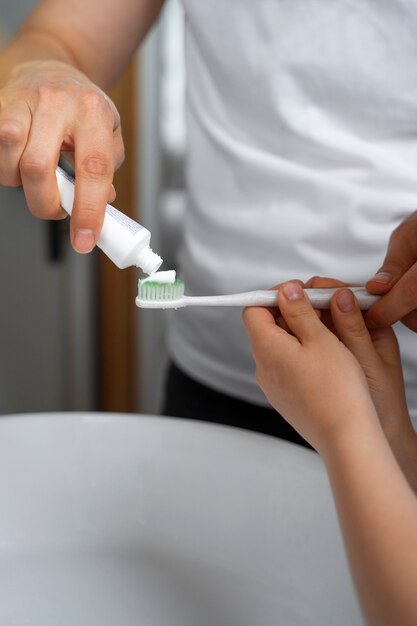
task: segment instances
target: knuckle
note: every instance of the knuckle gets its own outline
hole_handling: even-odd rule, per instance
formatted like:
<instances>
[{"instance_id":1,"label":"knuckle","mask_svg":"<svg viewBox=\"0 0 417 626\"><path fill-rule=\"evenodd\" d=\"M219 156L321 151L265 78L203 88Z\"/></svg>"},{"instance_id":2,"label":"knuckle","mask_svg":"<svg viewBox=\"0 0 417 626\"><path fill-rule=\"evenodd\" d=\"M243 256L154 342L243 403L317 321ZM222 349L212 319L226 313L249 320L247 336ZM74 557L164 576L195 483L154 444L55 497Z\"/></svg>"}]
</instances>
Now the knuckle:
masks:
<instances>
[{"instance_id":1,"label":"knuckle","mask_svg":"<svg viewBox=\"0 0 417 626\"><path fill-rule=\"evenodd\" d=\"M45 103L49 103L55 100L60 90L56 85L49 83L43 83L38 88L38 97L40 102Z\"/></svg>"},{"instance_id":2,"label":"knuckle","mask_svg":"<svg viewBox=\"0 0 417 626\"><path fill-rule=\"evenodd\" d=\"M50 220L55 219L58 217L62 217L62 210L60 206L55 206L47 202L41 203L38 202L34 203L29 201L27 204L30 212L33 216L39 219L46 220Z\"/></svg>"},{"instance_id":3,"label":"knuckle","mask_svg":"<svg viewBox=\"0 0 417 626\"><path fill-rule=\"evenodd\" d=\"M112 176L113 172L113 168L107 156L103 154L95 153L86 156L83 160L80 165L81 172L86 176L90 178L100 178Z\"/></svg>"},{"instance_id":4,"label":"knuckle","mask_svg":"<svg viewBox=\"0 0 417 626\"><path fill-rule=\"evenodd\" d=\"M351 335L359 339L364 338L367 334L367 330L363 319L354 318L356 319L345 319L345 330Z\"/></svg>"},{"instance_id":5,"label":"knuckle","mask_svg":"<svg viewBox=\"0 0 417 626\"><path fill-rule=\"evenodd\" d=\"M34 180L44 179L48 175L51 170L51 165L50 160L46 158L39 154L35 155L29 153L23 155L20 162L20 169L22 174L27 178Z\"/></svg>"},{"instance_id":6,"label":"knuckle","mask_svg":"<svg viewBox=\"0 0 417 626\"><path fill-rule=\"evenodd\" d=\"M98 203L90 200L85 200L78 209L76 213L76 217L79 227L92 228L94 229L99 227L104 215L104 211L100 209Z\"/></svg>"},{"instance_id":7,"label":"knuckle","mask_svg":"<svg viewBox=\"0 0 417 626\"><path fill-rule=\"evenodd\" d=\"M0 120L0 145L3 147L14 147L22 144L25 138L25 131L24 127L21 123L16 120Z\"/></svg>"},{"instance_id":8,"label":"knuckle","mask_svg":"<svg viewBox=\"0 0 417 626\"><path fill-rule=\"evenodd\" d=\"M80 99L82 108L91 114L95 114L101 113L104 111L110 112L109 104L104 96L100 91L93 89L86 89L82 94Z\"/></svg>"},{"instance_id":9,"label":"knuckle","mask_svg":"<svg viewBox=\"0 0 417 626\"><path fill-rule=\"evenodd\" d=\"M43 214L39 209L39 207L35 206L28 202L27 203L28 209L32 216L39 219L43 219Z\"/></svg>"},{"instance_id":10,"label":"knuckle","mask_svg":"<svg viewBox=\"0 0 417 626\"><path fill-rule=\"evenodd\" d=\"M293 320L306 319L310 317L316 318L316 315L313 309L308 307L305 302L300 302L298 306L292 307L288 314Z\"/></svg>"},{"instance_id":11,"label":"knuckle","mask_svg":"<svg viewBox=\"0 0 417 626\"><path fill-rule=\"evenodd\" d=\"M89 216L95 216L97 213L97 205L92 202L85 201L80 208L78 212L78 215L91 217Z\"/></svg>"}]
</instances>

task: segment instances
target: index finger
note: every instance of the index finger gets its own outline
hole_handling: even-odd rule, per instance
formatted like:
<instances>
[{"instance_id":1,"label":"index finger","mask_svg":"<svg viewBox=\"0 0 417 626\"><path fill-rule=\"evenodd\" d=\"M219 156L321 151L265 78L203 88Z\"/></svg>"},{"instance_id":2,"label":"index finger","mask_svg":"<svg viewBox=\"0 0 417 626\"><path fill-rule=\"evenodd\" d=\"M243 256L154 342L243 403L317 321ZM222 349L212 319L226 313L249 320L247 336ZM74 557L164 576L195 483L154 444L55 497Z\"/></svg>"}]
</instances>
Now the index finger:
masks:
<instances>
[{"instance_id":1,"label":"index finger","mask_svg":"<svg viewBox=\"0 0 417 626\"><path fill-rule=\"evenodd\" d=\"M113 151L113 129L107 125L100 127L94 126L78 129L74 132L75 156L75 189L74 204L71 219L71 240L74 247L78 252L89 252L95 245L99 236L103 222L105 210L111 190L115 166L115 161Z\"/></svg>"},{"instance_id":2,"label":"index finger","mask_svg":"<svg viewBox=\"0 0 417 626\"><path fill-rule=\"evenodd\" d=\"M250 337L256 337L260 332L264 332L264 328L268 331L274 326L276 327L275 317L271 308L254 306L252 307L246 307L243 311L242 315L245 326Z\"/></svg>"},{"instance_id":3,"label":"index finger","mask_svg":"<svg viewBox=\"0 0 417 626\"><path fill-rule=\"evenodd\" d=\"M402 319L417 308L417 264L414 264L399 280L391 289L387 294L383 295L381 299L372 306L366 314L366 318L370 320L379 327L384 326L389 326Z\"/></svg>"},{"instance_id":4,"label":"index finger","mask_svg":"<svg viewBox=\"0 0 417 626\"><path fill-rule=\"evenodd\" d=\"M270 346L271 338L272 335L286 335L287 333L276 324L275 317L272 309L265 307L257 307L246 307L243 311L242 316L250 342L254 351L258 348L262 350L264 346Z\"/></svg>"}]
</instances>

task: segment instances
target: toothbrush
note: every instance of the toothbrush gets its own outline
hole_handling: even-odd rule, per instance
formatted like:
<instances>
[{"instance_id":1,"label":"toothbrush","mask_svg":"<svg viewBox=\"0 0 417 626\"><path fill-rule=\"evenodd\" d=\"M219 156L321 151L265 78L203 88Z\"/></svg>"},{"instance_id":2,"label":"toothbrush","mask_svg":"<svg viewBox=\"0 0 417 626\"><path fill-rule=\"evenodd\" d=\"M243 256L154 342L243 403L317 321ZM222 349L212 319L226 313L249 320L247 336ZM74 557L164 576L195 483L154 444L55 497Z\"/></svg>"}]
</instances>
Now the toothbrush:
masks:
<instances>
[{"instance_id":1,"label":"toothbrush","mask_svg":"<svg viewBox=\"0 0 417 626\"><path fill-rule=\"evenodd\" d=\"M178 278L171 284L159 282L152 282L152 277L144 280L140 280L138 286L138 295L135 301L138 308L161 309L176 309L188 306L235 306L239 307L254 306L276 306L278 290L252 291L225 295L203 296L185 296L184 291L184 281ZM331 297L339 288L331 288L327 289L306 289L305 292L315 308L322 309L329 308ZM364 287L349 287L357 299L360 309L366 310L379 300L380 296L371 295Z\"/></svg>"}]
</instances>

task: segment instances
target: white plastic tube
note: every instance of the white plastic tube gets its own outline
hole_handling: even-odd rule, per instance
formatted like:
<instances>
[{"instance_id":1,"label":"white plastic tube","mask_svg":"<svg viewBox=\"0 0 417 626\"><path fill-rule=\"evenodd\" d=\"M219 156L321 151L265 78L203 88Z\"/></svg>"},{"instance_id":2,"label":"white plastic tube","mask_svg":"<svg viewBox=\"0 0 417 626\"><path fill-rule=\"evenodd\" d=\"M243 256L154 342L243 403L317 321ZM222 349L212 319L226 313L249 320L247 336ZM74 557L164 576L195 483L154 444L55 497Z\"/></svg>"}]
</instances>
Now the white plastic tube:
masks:
<instances>
[{"instance_id":1,"label":"white plastic tube","mask_svg":"<svg viewBox=\"0 0 417 626\"><path fill-rule=\"evenodd\" d=\"M163 261L149 246L151 234L147 229L108 204L106 208L104 221L97 245L121 270L131 266L140 267L145 273L151 274L157 271ZM61 205L67 213L71 215L74 199L74 191L75 179L58 166L56 173Z\"/></svg>"}]
</instances>

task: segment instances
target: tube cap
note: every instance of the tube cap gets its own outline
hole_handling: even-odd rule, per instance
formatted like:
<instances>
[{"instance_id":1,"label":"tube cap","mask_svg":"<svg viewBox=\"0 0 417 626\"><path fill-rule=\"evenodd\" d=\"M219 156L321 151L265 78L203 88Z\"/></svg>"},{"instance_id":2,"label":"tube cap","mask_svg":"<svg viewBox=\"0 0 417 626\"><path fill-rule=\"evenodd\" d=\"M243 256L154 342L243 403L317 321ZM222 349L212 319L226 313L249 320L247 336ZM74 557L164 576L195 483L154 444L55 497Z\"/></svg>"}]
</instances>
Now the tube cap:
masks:
<instances>
[{"instance_id":1,"label":"tube cap","mask_svg":"<svg viewBox=\"0 0 417 626\"><path fill-rule=\"evenodd\" d=\"M163 262L162 258L154 252L149 247L142 250L138 256L136 262L136 266L141 268L146 274L151 274L157 271Z\"/></svg>"}]
</instances>

